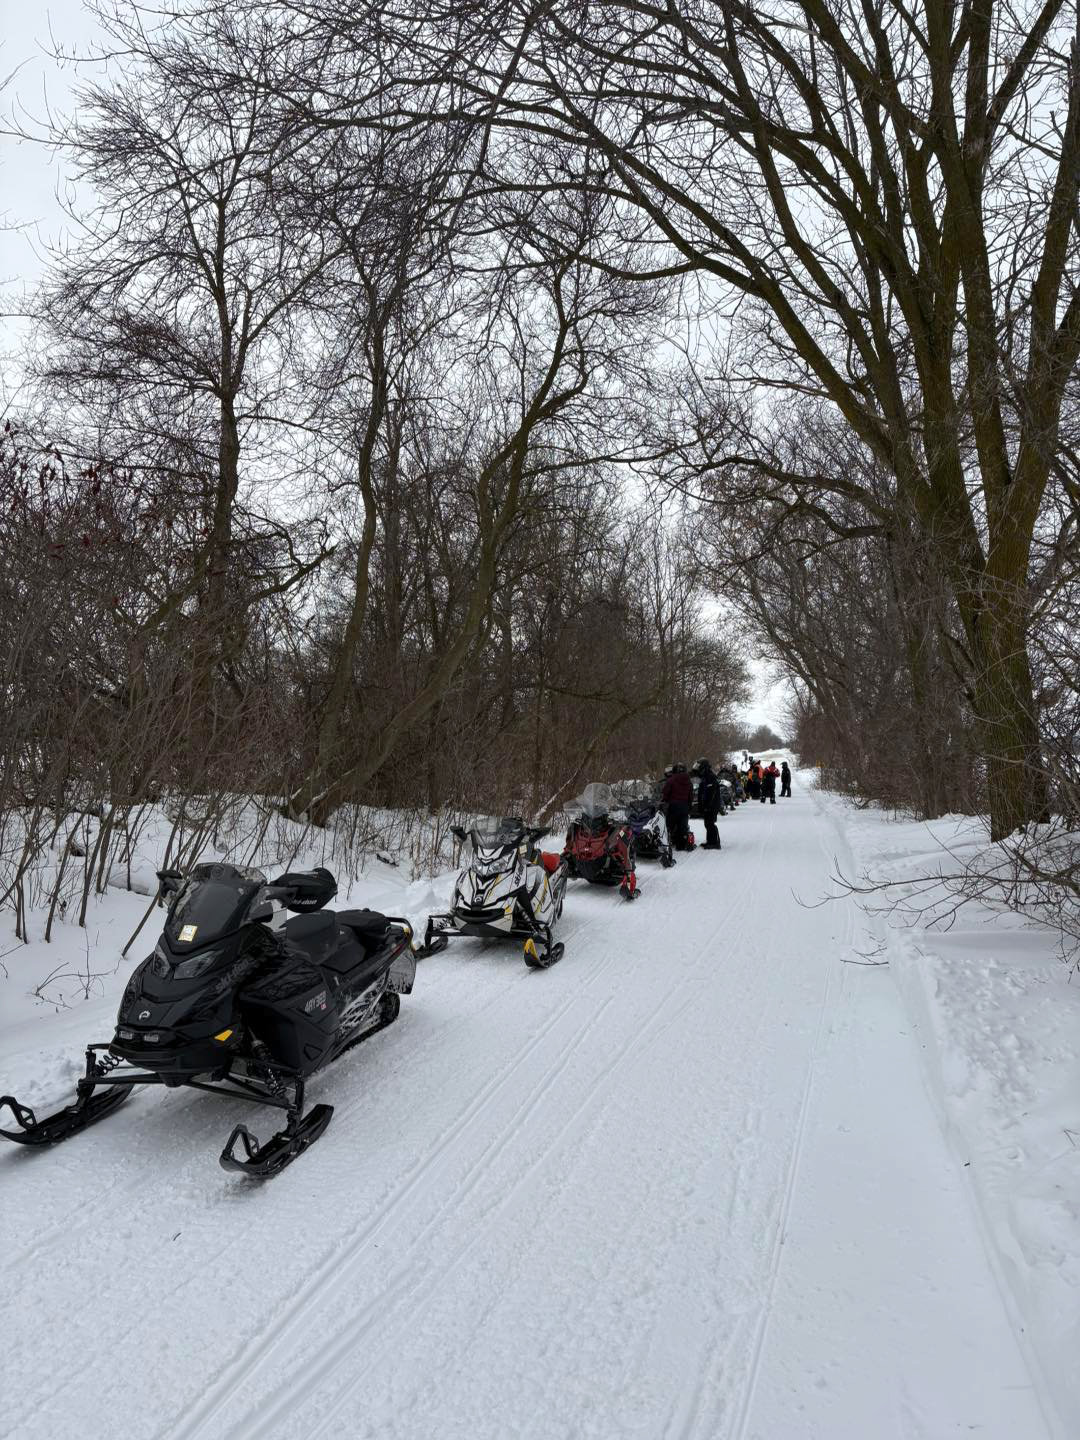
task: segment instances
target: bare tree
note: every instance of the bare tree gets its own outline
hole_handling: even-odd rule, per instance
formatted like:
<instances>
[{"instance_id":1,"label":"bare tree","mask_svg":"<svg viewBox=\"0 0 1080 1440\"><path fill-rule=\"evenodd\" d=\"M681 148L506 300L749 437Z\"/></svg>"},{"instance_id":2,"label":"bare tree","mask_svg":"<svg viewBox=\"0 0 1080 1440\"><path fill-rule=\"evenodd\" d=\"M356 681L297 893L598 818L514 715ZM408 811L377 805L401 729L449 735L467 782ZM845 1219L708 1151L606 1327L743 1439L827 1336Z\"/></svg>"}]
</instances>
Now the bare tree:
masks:
<instances>
[{"instance_id":1,"label":"bare tree","mask_svg":"<svg viewBox=\"0 0 1080 1440\"><path fill-rule=\"evenodd\" d=\"M97 9L98 21L122 61L119 73L79 94L75 119L50 135L94 198L94 209L76 214L82 238L70 252L57 253L39 308L49 339L38 372L55 408L65 403L64 434L72 449L121 464L170 472L200 518L193 562L169 589L149 600L133 622L125 694L135 704L141 691L146 645L161 628L196 604L192 615L192 712L196 750L206 750L214 669L241 649L247 616L262 597L303 578L322 557L297 555L286 526L260 515L250 503L252 482L278 470L284 437L303 429L293 352L315 287L341 252L339 239L307 224L283 175L297 161L294 129L273 95L276 36L261 21L220 11L179 11L148 27L140 6L123 3ZM287 558L284 573L252 581L245 557L274 539Z\"/></svg>"},{"instance_id":2,"label":"bare tree","mask_svg":"<svg viewBox=\"0 0 1080 1440\"><path fill-rule=\"evenodd\" d=\"M1058 443L1063 397L1080 355L1077 196L1080 179L1080 81L1075 8L1050 0L1019 7L983 0L917 11L895 3L708 3L691 9L650 4L536 7L482 3L441 10L389 0L356 18L331 6L324 23L340 38L376 22L394 59L399 125L454 118L474 125L477 140L464 186L497 193L555 183L615 199L638 256L635 274L698 277L700 304L719 315L741 384L794 387L828 401L895 480L895 502L918 526L952 588L962 623L987 768L994 835L1045 814L1046 794L1026 637L1030 553ZM720 444L707 457L710 469L747 461ZM880 515L879 500L844 481L843 492ZM602 246L593 263L611 268Z\"/></svg>"}]
</instances>

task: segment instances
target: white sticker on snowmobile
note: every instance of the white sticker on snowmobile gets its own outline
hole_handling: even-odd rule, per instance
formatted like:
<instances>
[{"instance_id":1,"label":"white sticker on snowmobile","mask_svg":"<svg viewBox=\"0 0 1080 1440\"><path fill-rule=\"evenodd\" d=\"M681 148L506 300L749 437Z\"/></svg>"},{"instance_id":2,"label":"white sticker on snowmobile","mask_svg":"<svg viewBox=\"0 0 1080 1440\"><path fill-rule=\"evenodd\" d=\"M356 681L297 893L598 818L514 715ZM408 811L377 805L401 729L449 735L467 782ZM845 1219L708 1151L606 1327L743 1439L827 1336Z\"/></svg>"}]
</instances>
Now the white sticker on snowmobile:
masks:
<instances>
[{"instance_id":1,"label":"white sticker on snowmobile","mask_svg":"<svg viewBox=\"0 0 1080 1440\"><path fill-rule=\"evenodd\" d=\"M179 941L183 943L191 942L195 940L198 928L197 925L188 924L181 928L179 934Z\"/></svg>"}]
</instances>

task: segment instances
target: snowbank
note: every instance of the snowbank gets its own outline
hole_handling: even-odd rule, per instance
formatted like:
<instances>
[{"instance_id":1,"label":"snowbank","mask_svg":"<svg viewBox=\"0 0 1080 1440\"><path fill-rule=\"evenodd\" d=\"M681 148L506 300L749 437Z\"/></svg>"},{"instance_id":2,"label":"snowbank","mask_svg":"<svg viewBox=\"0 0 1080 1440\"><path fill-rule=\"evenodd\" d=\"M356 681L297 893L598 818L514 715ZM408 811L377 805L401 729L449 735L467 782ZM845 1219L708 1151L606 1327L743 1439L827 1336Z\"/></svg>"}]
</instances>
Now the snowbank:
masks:
<instances>
[{"instance_id":1,"label":"snowbank","mask_svg":"<svg viewBox=\"0 0 1080 1440\"><path fill-rule=\"evenodd\" d=\"M973 1206L1013 1322L1058 1409L1063 1436L1080 1435L1080 1165L1080 988L1061 959L1056 933L1016 914L996 912L974 901L956 911L941 886L926 885L926 877L955 873L959 864L986 865L989 846L979 821L953 816L931 824L891 820L881 813L857 812L836 797L820 795L817 802L832 815L866 876L899 882L890 893L902 908L867 916L874 941L866 950L867 963L887 959L899 986L925 1060L927 1082L947 1138L969 1182ZM879 908L884 897L874 896L866 903Z\"/></svg>"},{"instance_id":2,"label":"snowbank","mask_svg":"<svg viewBox=\"0 0 1080 1440\"><path fill-rule=\"evenodd\" d=\"M156 871L183 849L183 869L199 861L219 860L260 866L269 876L286 869L327 865L338 878L337 908L366 906L404 917L421 929L429 911L446 907L452 888L452 842L445 817L427 820L407 813L364 808L341 813L330 828L319 829L293 822L238 797L235 811L194 849L178 843L175 819L162 807L148 807L135 831L117 849L123 860L111 863L101 895L91 883L84 927L77 924L86 872L84 856L92 854L99 822L95 816L80 817L80 846L65 863L66 831L61 830L37 861L27 886L26 943L15 938L13 910L0 910L0 1042L5 1030L90 1000L118 1001L133 966L152 950L165 913L155 907ZM60 897L53 916L50 943L45 940L51 895L60 878Z\"/></svg>"}]
</instances>

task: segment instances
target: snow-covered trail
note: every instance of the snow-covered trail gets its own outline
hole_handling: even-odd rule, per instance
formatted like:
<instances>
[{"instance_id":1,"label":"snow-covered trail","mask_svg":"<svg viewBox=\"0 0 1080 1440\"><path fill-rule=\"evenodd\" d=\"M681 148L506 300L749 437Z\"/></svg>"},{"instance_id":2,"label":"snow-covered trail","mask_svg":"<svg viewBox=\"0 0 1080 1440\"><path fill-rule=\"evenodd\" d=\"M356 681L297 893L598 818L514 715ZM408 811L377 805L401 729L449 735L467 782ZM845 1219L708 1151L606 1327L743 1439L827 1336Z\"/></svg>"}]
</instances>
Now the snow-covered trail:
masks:
<instances>
[{"instance_id":1,"label":"snow-covered trail","mask_svg":"<svg viewBox=\"0 0 1080 1440\"><path fill-rule=\"evenodd\" d=\"M1044 1440L1051 1435L980 1246L961 1178L941 1139L889 971L847 965L862 917L849 901L805 909L826 891L833 853L845 854L832 812L801 791L774 807L751 804L721 822L723 853L686 856L672 872L642 866L643 897L633 905L575 882L563 922L567 958L549 972L528 972L515 950L460 942L422 965L398 1023L342 1060L309 1091L337 1107L325 1139L280 1178L262 1188L225 1175L215 1157L238 1111L206 1097L142 1094L98 1128L46 1154L0 1154L0 1200L5 1215L1 1435L37 1440L120 1433L146 1440L484 1439L931 1440L972 1432L987 1440ZM67 1040L109 1033L111 1004L57 1018ZM16 1082L41 1062L31 1053L5 1057L5 1077Z\"/></svg>"}]
</instances>

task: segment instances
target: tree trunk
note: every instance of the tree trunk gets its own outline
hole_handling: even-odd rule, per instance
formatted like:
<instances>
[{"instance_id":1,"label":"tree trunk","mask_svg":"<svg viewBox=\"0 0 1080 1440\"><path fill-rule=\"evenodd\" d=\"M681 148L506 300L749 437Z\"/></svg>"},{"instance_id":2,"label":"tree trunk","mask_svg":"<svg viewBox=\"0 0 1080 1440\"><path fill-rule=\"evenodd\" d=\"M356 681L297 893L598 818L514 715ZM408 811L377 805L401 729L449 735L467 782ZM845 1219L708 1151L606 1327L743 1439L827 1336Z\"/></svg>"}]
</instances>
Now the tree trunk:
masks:
<instances>
[{"instance_id":1,"label":"tree trunk","mask_svg":"<svg viewBox=\"0 0 1080 1440\"><path fill-rule=\"evenodd\" d=\"M982 749L986 759L992 841L1000 841L1028 823L1048 820L1048 785L1041 757L1038 718L1023 626L1016 618L986 611L982 618L977 672L973 685L974 704L982 736Z\"/></svg>"},{"instance_id":2,"label":"tree trunk","mask_svg":"<svg viewBox=\"0 0 1080 1440\"><path fill-rule=\"evenodd\" d=\"M220 402L217 484L207 553L208 559L206 581L197 619L191 674L192 755L204 766L210 759L211 737L215 728L212 715L214 670L222 647L222 632L226 622L233 511L239 483L240 437L232 395L224 395Z\"/></svg>"}]
</instances>

